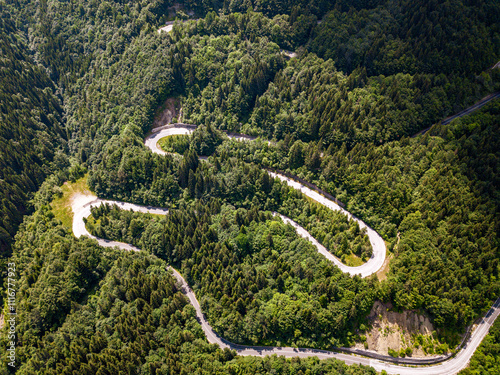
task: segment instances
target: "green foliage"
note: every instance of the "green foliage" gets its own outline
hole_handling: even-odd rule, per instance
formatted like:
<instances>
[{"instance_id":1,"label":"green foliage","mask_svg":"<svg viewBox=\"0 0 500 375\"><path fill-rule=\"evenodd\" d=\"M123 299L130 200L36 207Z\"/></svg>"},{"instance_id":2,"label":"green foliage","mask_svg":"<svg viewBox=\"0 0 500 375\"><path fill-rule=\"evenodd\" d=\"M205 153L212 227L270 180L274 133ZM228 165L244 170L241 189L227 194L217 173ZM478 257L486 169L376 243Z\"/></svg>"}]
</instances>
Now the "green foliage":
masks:
<instances>
[{"instance_id":1,"label":"green foliage","mask_svg":"<svg viewBox=\"0 0 500 375\"><path fill-rule=\"evenodd\" d=\"M99 169L94 169L89 176L88 184L99 196L108 197L114 197L119 200L133 200L139 203L160 206L165 206L180 193L177 177L172 174L173 161L171 156L160 157L137 145L137 137L125 135L121 137L116 137L107 143L103 152L110 156L102 160ZM196 163L198 158L193 157Z\"/></svg>"},{"instance_id":2,"label":"green foliage","mask_svg":"<svg viewBox=\"0 0 500 375\"><path fill-rule=\"evenodd\" d=\"M253 38L252 42L247 40L239 33L214 37L210 34L204 35L195 34L186 42L192 50L192 55L188 63L184 65L182 73L186 88L185 98L183 100L183 117L185 122L197 124L211 124L220 129L235 131L239 130L239 123L249 115L257 97L263 94L276 74L284 65L284 59L281 54L278 45L269 41L267 37Z\"/></svg>"},{"instance_id":3,"label":"green foliage","mask_svg":"<svg viewBox=\"0 0 500 375\"><path fill-rule=\"evenodd\" d=\"M38 60L49 70L50 78L62 88L66 95L74 96L78 89L74 86L78 79L86 74L91 76L99 71L91 64L97 60L110 58L121 53L131 40L150 30L152 26L157 24L157 18L166 11L166 7L171 2L162 0L137 0L117 1L113 0L102 2L95 1L81 2L76 0L64 1L45 1L35 2L28 0L21 0L7 5L19 28L31 34L32 46L38 53Z\"/></svg>"},{"instance_id":4,"label":"green foliage","mask_svg":"<svg viewBox=\"0 0 500 375\"><path fill-rule=\"evenodd\" d=\"M425 136L388 143L382 146L359 144L349 151L345 147L336 152L328 151L322 160L322 171L314 173L303 167L294 172L316 183L346 203L349 211L361 218L393 243L394 258L387 281L381 286L379 298L392 302L397 308L406 309L424 308L429 312L437 326L455 329L469 323L495 299L498 293L498 257L495 252L499 245L497 232L498 220L498 164L500 146L498 137L499 103L494 101L478 113L456 120L447 126L436 126ZM283 158L285 141L275 146L241 145L232 152L251 162L273 161L272 165L287 169L287 160ZM263 147L259 153L254 150L258 147Z\"/></svg>"},{"instance_id":5,"label":"green foliage","mask_svg":"<svg viewBox=\"0 0 500 375\"><path fill-rule=\"evenodd\" d=\"M103 206L93 209L93 217L99 223L94 230L94 234L107 238L132 243L180 267L182 272L195 291L208 318L214 329L227 339L241 343L275 345L283 344L300 346L329 348L333 345L348 344L347 333L360 323L371 308L375 292L372 281L349 277L341 272L317 252L313 245L302 239L298 239L293 228L285 225L267 213L224 205L212 200L208 205L198 201L187 205L181 204L178 210L171 210L164 219L154 219L146 215L120 210L116 207ZM141 229L134 234L134 225Z\"/></svg>"},{"instance_id":6,"label":"green foliage","mask_svg":"<svg viewBox=\"0 0 500 375\"><path fill-rule=\"evenodd\" d=\"M148 373L153 369L160 369L181 373L204 371L231 373L237 368L244 374L254 374L256 368L275 369L277 374L286 374L292 371L312 371L328 374L376 374L373 369L362 366L347 366L342 361L276 357L258 358L237 357L234 352L220 349L206 342L201 327L196 320L194 309L178 290L165 262L152 255L99 248L93 241L86 239L78 240L64 230L44 205L23 224L16 238L13 261L22 272L19 279L17 342L18 374L56 374L62 371L93 374L105 370L113 374L122 368L131 373ZM190 277L205 279L215 271L212 254L217 236L215 223L209 226L210 215L220 211L220 204L213 202L206 206L199 204L172 212L164 234L163 240L180 239L176 246L182 256L182 248L203 242L210 245L197 250L193 257L200 258L208 250L207 270L198 276L183 265L182 272ZM96 215L117 214L126 220L130 219L130 236L138 236L133 228L141 227L150 232L142 237L158 245L162 237L153 236L150 227L161 223L146 215L139 215L102 206L95 211ZM248 227L236 227L234 210L227 206L221 211L233 216L230 225L219 233L231 234L222 245L232 248L234 237L231 233L248 234L251 248L268 241L266 235L255 237L262 230L254 227L258 222L247 223ZM341 288L358 289L351 279L317 262L314 257L306 261L317 265L323 275L334 274L336 281L331 283L340 296L346 294ZM225 260L229 254L232 258L223 272L229 276L240 274L238 287L243 287L242 274L251 271L240 259L250 259L243 254L235 255L228 253L226 248L224 256L217 261ZM234 313L245 313L246 305L243 289L230 294ZM273 221L273 230L284 233L275 240L282 243L279 249L287 249L292 229ZM295 256L291 254L284 264L277 258L268 266L272 272L281 272L273 264L285 265L294 261ZM316 253L304 241L294 240L302 252ZM5 355L1 360L1 370L8 373ZM102 223L112 228L116 222L112 219ZM315 284L309 283L312 295L316 297ZM214 222L221 219L221 214L214 216ZM308 273L298 265L299 272ZM246 221L251 216L243 212ZM195 282L197 292L201 283ZM267 227L266 221L258 223Z\"/></svg>"},{"instance_id":7,"label":"green foliage","mask_svg":"<svg viewBox=\"0 0 500 375\"><path fill-rule=\"evenodd\" d=\"M231 374L237 371L242 374L255 374L256 369L283 375L295 372L311 372L334 375L340 373L356 375L376 374L375 370L364 366L348 366L341 361L333 360L320 361L313 358L303 359L297 358L290 360L283 357L239 357L233 352L208 343L195 316L195 310L176 286L175 280L166 268L165 262L144 253L126 253L116 260L94 295L84 304L76 306L60 328L41 339L36 348L26 343L22 349L34 349L32 357L20 363L17 374L53 374L74 372L80 374L118 373L122 371L132 374L148 374L158 372L173 374L186 374L203 372Z\"/></svg>"},{"instance_id":8,"label":"green foliage","mask_svg":"<svg viewBox=\"0 0 500 375\"><path fill-rule=\"evenodd\" d=\"M268 138L283 139L290 149L290 161L296 169L301 166L305 156L299 157L296 143L288 144L292 140L313 141L320 140L325 149L330 145L337 150L346 145L348 149L359 143L371 142L379 144L413 134L419 130L430 126L465 105L470 104L472 99L494 90L495 86L490 80L462 78L433 74L397 74L386 77L382 76L368 77L365 67L355 69L349 76L337 70L332 60L323 60L311 53L298 58L291 60L283 70L279 71L265 93L257 99L247 125L242 127L248 131L263 134ZM498 72L490 72L495 81L498 88Z\"/></svg>"},{"instance_id":9,"label":"green foliage","mask_svg":"<svg viewBox=\"0 0 500 375\"><path fill-rule=\"evenodd\" d=\"M375 1L180 1L206 18L175 26L171 33L159 35L154 29L166 19L171 1L19 1L0 5L0 47L2 51L0 153L0 250L7 249L33 193L51 172L60 171L44 183L34 202L39 211L20 230L14 258L22 270L19 312L22 317L19 358L25 367L19 373L94 373L103 364L110 373L141 368L141 373L210 371L285 372L366 372L330 361L239 358L203 343L191 311L179 294L176 302L134 287L131 283L149 285L173 280L163 271L136 271L157 261L144 255L126 255L107 282L98 287L117 254L99 249L90 241L73 239L53 218L46 206L64 179L79 176L78 163L89 167L89 185L101 196L160 206L179 205L165 221L104 210L94 228L101 235L133 242L181 267L199 296L212 323L223 336L237 341L327 346L349 341L349 333L362 321L375 297L392 301L396 308L424 308L439 326L458 328L471 321L498 295L498 105L415 139L404 138L469 104L487 92L498 90L499 70L483 71L498 60L498 5L494 2ZM366 238L351 222L304 199L250 163L292 170L347 202L348 209L365 220L390 242L394 257L387 281L381 284L341 275L309 246L264 211L278 210L302 224L337 255L369 256ZM141 144L157 106L173 94L181 98L185 120L201 126L183 159L153 155ZM279 140L277 144L222 142L216 129L243 131ZM148 314L166 304L171 313L158 323L160 313ZM286 60L280 48L297 50L299 57ZM206 164L197 159L202 154L213 155ZM65 138L69 138L69 158L65 153ZM128 266L134 266L134 274L125 274ZM320 25L315 23L331 10ZM212 10L225 9L219 16Z\"/></svg>"},{"instance_id":10,"label":"green foliage","mask_svg":"<svg viewBox=\"0 0 500 375\"><path fill-rule=\"evenodd\" d=\"M15 263L18 271L16 278L16 358L18 364L25 363L33 354L31 346L36 346L44 336L61 326L72 309L84 300L107 272L118 253L113 251L104 252L96 243L87 239L78 240L61 225L47 206L41 206L33 215L23 222L16 236L16 241L13 247L13 255L9 262ZM6 346L7 335L2 335L1 345ZM1 361L6 360L5 355Z\"/></svg>"},{"instance_id":11,"label":"green foliage","mask_svg":"<svg viewBox=\"0 0 500 375\"><path fill-rule=\"evenodd\" d=\"M212 24L203 19L182 31L182 43L178 42L179 60L176 76L183 88L183 115L186 122L197 124L211 124L221 129L264 135L268 138L310 141L319 141L326 148L332 144L337 150L346 144L349 149L358 143L374 142L378 144L408 136L431 125L498 88L499 74L495 69L475 77L437 72L396 70L386 77L379 75L370 77L365 66L358 67L347 74L340 71L332 59L324 60L312 53L302 52L298 57L285 62L278 46L285 44L263 25L258 31L253 31L255 22L264 22L261 14L250 14L214 17ZM309 169L319 168L319 153L311 152L307 159ZM294 147L292 156L301 157ZM188 63L182 64L182 58L189 58ZM275 19L264 21L272 24ZM282 36L289 41L291 36Z\"/></svg>"},{"instance_id":12,"label":"green foliage","mask_svg":"<svg viewBox=\"0 0 500 375\"><path fill-rule=\"evenodd\" d=\"M189 149L190 143L190 139L188 135L174 135L166 137L159 140L158 143L161 149L166 152L174 153L183 154Z\"/></svg>"},{"instance_id":13,"label":"green foliage","mask_svg":"<svg viewBox=\"0 0 500 375\"><path fill-rule=\"evenodd\" d=\"M394 143L381 147L357 147L344 157L339 153L332 156L324 173L347 192L348 210L363 217L390 236L396 229L400 234L400 241L396 248L384 298L390 299L400 308L426 308L434 318L434 323L439 326L456 327L465 325L488 306L498 293L498 258L495 254L499 244L496 231L498 220L494 207L499 205L495 182L498 178L498 136L498 103L494 103L481 113L458 120L447 126L437 127L431 134L424 137Z\"/></svg>"},{"instance_id":14,"label":"green foliage","mask_svg":"<svg viewBox=\"0 0 500 375\"><path fill-rule=\"evenodd\" d=\"M398 357L399 355L399 353L397 351L390 348L388 348L388 354L392 357Z\"/></svg>"},{"instance_id":15,"label":"green foliage","mask_svg":"<svg viewBox=\"0 0 500 375\"><path fill-rule=\"evenodd\" d=\"M350 72L361 66L365 67L370 75L392 75L400 72L413 74L418 73L450 74L457 73L464 75L481 72L489 67L500 58L500 41L495 35L499 31L497 19L500 10L497 2L489 1L479 3L459 0L445 2L431 1L387 0L374 9L336 9L330 12L315 31L309 48L323 58L335 60L338 67L344 71Z\"/></svg>"},{"instance_id":16,"label":"green foliage","mask_svg":"<svg viewBox=\"0 0 500 375\"><path fill-rule=\"evenodd\" d=\"M50 172L69 165L68 158L61 150L65 143L65 134L62 123L62 108L59 100L55 95L55 88L43 69L37 66L30 57L27 48L26 41L15 27L3 5L0 5L0 48L2 52L0 82L0 258L9 256L11 243L24 214L28 213L30 209L28 201Z\"/></svg>"},{"instance_id":17,"label":"green foliage","mask_svg":"<svg viewBox=\"0 0 500 375\"><path fill-rule=\"evenodd\" d=\"M209 123L206 127L203 125L199 126L192 134L190 139L191 145L191 149L199 155L208 156L214 153L218 145L222 143L223 139L223 133L215 129Z\"/></svg>"},{"instance_id":18,"label":"green foliage","mask_svg":"<svg viewBox=\"0 0 500 375\"><path fill-rule=\"evenodd\" d=\"M490 329L489 333L483 340L481 344L475 352L470 361L468 368L463 370L458 374L465 375L494 374L500 372L500 321L497 319Z\"/></svg>"}]
</instances>

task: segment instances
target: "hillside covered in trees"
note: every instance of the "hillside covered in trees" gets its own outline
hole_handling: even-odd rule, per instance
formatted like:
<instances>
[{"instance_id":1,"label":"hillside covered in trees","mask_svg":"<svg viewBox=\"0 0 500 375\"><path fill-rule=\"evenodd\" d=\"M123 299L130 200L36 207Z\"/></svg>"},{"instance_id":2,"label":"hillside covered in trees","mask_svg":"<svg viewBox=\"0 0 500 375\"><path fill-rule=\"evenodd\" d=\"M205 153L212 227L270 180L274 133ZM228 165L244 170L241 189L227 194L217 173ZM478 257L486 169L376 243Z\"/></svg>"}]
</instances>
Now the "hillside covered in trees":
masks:
<instances>
[{"instance_id":1,"label":"hillside covered in trees","mask_svg":"<svg viewBox=\"0 0 500 375\"><path fill-rule=\"evenodd\" d=\"M205 205L198 201L194 207L182 207L166 216L164 220L153 220L143 215L102 206L94 211L93 218L98 221L88 224L95 235L134 244L178 267L197 293L202 306L214 328L224 337L234 342L264 345L281 345L305 347L324 347L348 345L353 327L358 326L373 304L374 288L367 286L373 282L350 277L342 273L321 255L305 240L298 240L292 228L272 219L271 213L258 212L255 206L250 210L221 205L216 200Z\"/></svg>"},{"instance_id":2,"label":"hillside covered in trees","mask_svg":"<svg viewBox=\"0 0 500 375\"><path fill-rule=\"evenodd\" d=\"M24 215L29 213L29 200L49 174L65 167L69 164L66 152L66 133L63 121L63 109L56 93L56 88L43 69L34 62L29 54L26 39L9 18L5 16L0 4L0 49L2 57L0 63L0 202L0 256L2 260L9 256L12 240Z\"/></svg>"},{"instance_id":3,"label":"hillside covered in trees","mask_svg":"<svg viewBox=\"0 0 500 375\"><path fill-rule=\"evenodd\" d=\"M362 340L368 314L375 300L391 303L398 311L415 310L430 316L441 339L452 347L466 326L486 310L499 295L499 136L500 104L495 101L474 114L440 126L439 121L500 89L500 69L489 69L500 60L499 5L496 1L347 1L261 0L203 1L137 0L96 2L19 0L0 3L0 248L3 261L15 262L19 272L17 298L17 373L117 373L118 369L131 374L180 373L269 373L374 374L375 370L334 361L241 357L208 344L186 298L179 291L166 267L174 264L193 288L210 323L223 337L244 344L293 345L328 349ZM387 243L391 262L384 279L349 277L327 261L270 212L277 211L294 219L344 262L364 262L372 255L368 239L354 222L311 201L279 181L270 179L264 168L282 169L317 185L346 204L348 210L379 232ZM163 219L102 206L87 221L88 230L100 237L128 242L145 250L134 255L100 247L92 239L78 239L57 219L49 203L62 193L58 186L87 172L89 186L99 197L170 208L170 214ZM183 137L163 141L168 151L183 155L155 155L143 143L158 108L172 96L182 104L182 121L200 126L187 142ZM493 331L468 373L478 373L495 354ZM181 19L193 10L195 20L175 23L170 34L156 30L173 17L174 4ZM243 143L226 139L221 130L260 136L261 140ZM1 374L15 373L2 358ZM434 125L427 134L411 138L413 134ZM291 58L283 50L296 51Z\"/></svg>"},{"instance_id":4,"label":"hillside covered in trees","mask_svg":"<svg viewBox=\"0 0 500 375\"><path fill-rule=\"evenodd\" d=\"M232 352L207 343L200 326L195 318L194 309L177 287L165 261L146 253L130 253L101 248L89 239L78 240L54 218L53 213L45 208L38 211L23 224L18 234L12 260L22 272L19 281L23 288L20 294L17 356L19 365L18 374L51 374L76 372L80 374L117 373L124 371L129 374L165 372L171 374L188 374L197 372L254 374L256 370L267 374L270 370L284 375L292 371L313 371L331 375L340 373L356 375L375 374L375 370L361 366L348 366L337 360L320 361L312 359L295 359L291 361L276 357L258 358L238 357ZM1 345L5 345L5 337L2 337ZM1 373L9 373L6 366Z\"/></svg>"}]
</instances>

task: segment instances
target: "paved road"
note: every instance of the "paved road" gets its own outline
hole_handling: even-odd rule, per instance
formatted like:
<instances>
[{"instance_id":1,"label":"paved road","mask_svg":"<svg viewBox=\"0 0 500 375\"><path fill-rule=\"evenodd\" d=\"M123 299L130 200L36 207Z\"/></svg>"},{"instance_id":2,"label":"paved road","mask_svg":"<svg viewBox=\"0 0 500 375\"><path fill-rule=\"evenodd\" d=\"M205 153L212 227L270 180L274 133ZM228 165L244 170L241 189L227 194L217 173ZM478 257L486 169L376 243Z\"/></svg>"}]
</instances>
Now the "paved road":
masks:
<instances>
[{"instance_id":1,"label":"paved road","mask_svg":"<svg viewBox=\"0 0 500 375\"><path fill-rule=\"evenodd\" d=\"M500 98L500 92L496 92L487 96L483 98L479 101L466 109L456 114L446 118L441 121L441 124L445 125L448 124L455 119L462 117L471 113L479 109L491 101ZM412 138L416 137L416 136L425 134L429 130L433 127L432 126L420 131L412 136ZM500 64L500 62L496 64Z\"/></svg>"},{"instance_id":2,"label":"paved road","mask_svg":"<svg viewBox=\"0 0 500 375\"><path fill-rule=\"evenodd\" d=\"M302 227L288 217L278 214L285 222L291 224L296 230L299 235L307 239L315 245L319 252L336 265L344 272L354 275L358 274L362 277L367 277L376 272L383 266L386 255L386 246L384 241L380 235L361 220L355 217L350 213L342 208L333 201L327 198L315 191L296 181L275 172L267 171L271 176L279 179L321 204L335 211L340 211L346 215L351 219L357 221L361 229L365 228L373 250L373 255L367 262L360 266L356 267L350 267L343 264L338 258L334 256L322 245ZM159 148L157 144L160 139L168 136L180 134L188 134L193 132L195 128L192 124L183 129L179 123L174 127L164 127L157 130L145 138L145 145L155 153L160 154L167 154ZM230 134L227 136L239 140L248 140L248 138L238 134Z\"/></svg>"},{"instance_id":3,"label":"paved road","mask_svg":"<svg viewBox=\"0 0 500 375\"><path fill-rule=\"evenodd\" d=\"M414 375L442 375L455 374L465 367L476 349L487 334L491 326L500 313L500 297L473 331L470 337L456 356L436 365L415 367L405 366L365 357L323 350L285 347L262 347L238 345L225 340L214 332L204 315L194 293L184 279L176 270L172 269L173 274L177 280L181 290L187 297L196 310L196 315L209 342L217 344L222 348L229 348L237 351L239 355L265 356L275 354L287 357L316 357L320 359L335 358L343 361L348 364L361 364L374 367L378 371L386 370L388 374ZM301 184L284 176L269 171L273 177L281 179L291 186L302 191L306 195L332 209L341 211L358 222L362 228L366 227L375 254L365 265L358 267L348 267L342 264L323 247L304 229L287 217L276 213L286 222L294 226L299 234L315 244L319 252L336 264L345 272L366 276L378 270L383 263L385 256L385 245L382 239L375 231L330 200ZM90 215L90 208L106 203L115 204L124 209L147 213L160 214L168 214L168 209L143 206L127 203L100 199L91 195L78 195L73 199L72 206L74 214L73 225L73 231L76 237L86 235L97 240L101 246L111 247L116 246L125 250L141 250L129 244L101 239L91 235L86 229L83 219ZM192 129L166 128L152 134L145 140L145 144L154 152L163 153L156 145L158 139L168 135L179 134L188 134ZM361 354L369 356L375 353L366 351L357 351Z\"/></svg>"},{"instance_id":4,"label":"paved road","mask_svg":"<svg viewBox=\"0 0 500 375\"><path fill-rule=\"evenodd\" d=\"M175 127L177 128L170 127L172 128L163 128L156 132L153 132L145 138L145 143L146 147L150 148L154 153L162 155L168 154L160 148L157 143L162 138L166 136L175 135L186 135L192 133L192 130L187 128L183 128Z\"/></svg>"},{"instance_id":5,"label":"paved road","mask_svg":"<svg viewBox=\"0 0 500 375\"><path fill-rule=\"evenodd\" d=\"M334 256L322 245L315 239L304 229L287 217L280 215L284 221L289 223L296 228L297 233L311 242L316 246L319 252L336 265L344 272L353 275L359 274L362 277L366 277L375 273L383 266L386 256L386 246L384 241L380 235L361 220L357 218L334 202L315 191L294 180L277 173L267 172L273 177L278 178L286 183L290 186L300 191L305 195L311 198L321 204L335 211L340 211L350 218L358 222L360 229L365 229L370 241L373 251L372 257L367 262L360 266L356 267L351 267L347 266Z\"/></svg>"},{"instance_id":6,"label":"paved road","mask_svg":"<svg viewBox=\"0 0 500 375\"><path fill-rule=\"evenodd\" d=\"M490 327L500 313L500 299L497 300L486 316L478 325L462 350L453 358L436 365L416 367L404 366L385 362L375 359L358 356L322 350L285 347L263 347L238 345L230 342L222 338L214 332L201 310L199 303L194 293L181 275L174 269L170 267L175 277L178 281L181 291L186 295L196 311L197 318L200 323L208 341L218 345L222 348L228 348L237 351L238 355L249 356L263 356L276 354L276 355L288 357L317 357L321 359L335 358L343 361L348 364L361 364L374 367L378 371L386 370L388 374L415 375L446 375L455 374L465 367L468 363L472 355L486 335Z\"/></svg>"},{"instance_id":7,"label":"paved road","mask_svg":"<svg viewBox=\"0 0 500 375\"><path fill-rule=\"evenodd\" d=\"M181 23L185 23L191 21L197 21L200 19L190 19L186 20L179 20L166 22L166 26L164 26L158 29L157 31L160 35L163 32L168 33L172 31L174 26L175 22Z\"/></svg>"},{"instance_id":8,"label":"paved road","mask_svg":"<svg viewBox=\"0 0 500 375\"><path fill-rule=\"evenodd\" d=\"M478 325L463 349L453 358L436 366L414 367L406 367L370 358L322 350L285 347L264 347L237 345L222 338L214 332L201 310L200 305L194 293L182 276L175 270L171 268L174 276L178 281L181 290L187 297L195 309L197 317L209 342L217 344L222 348L229 348L237 351L239 355L265 356L275 354L287 357L316 357L320 359L335 358L343 361L348 364L360 364L372 366L378 371L385 370L390 374L408 375L413 374L427 374L431 375L454 374L466 366L470 358L487 333L490 327L500 313L500 298ZM110 247L116 246L127 251L139 251L140 249L129 244L101 239L91 235L85 227L83 219L90 215L90 208L104 204L115 204L124 209L138 212L158 214L164 215L168 213L168 209L143 206L121 202L99 199L91 195L78 195L74 197L72 207L74 212L73 231L76 237L85 235L97 240L101 246ZM370 352L359 351L370 356Z\"/></svg>"},{"instance_id":9,"label":"paved road","mask_svg":"<svg viewBox=\"0 0 500 375\"><path fill-rule=\"evenodd\" d=\"M168 25L158 29L157 31L160 35L162 31L168 33L173 30L173 24L169 25Z\"/></svg>"},{"instance_id":10,"label":"paved road","mask_svg":"<svg viewBox=\"0 0 500 375\"><path fill-rule=\"evenodd\" d=\"M104 204L116 205L122 209L127 210L131 210L136 212L149 213L161 215L166 215L169 211L164 208L159 208L137 205L129 203L100 199L95 196L79 194L73 197L72 208L74 214L73 223L73 232L76 237L87 236L96 240L102 247L118 247L124 250L133 251L140 251L140 249L130 244L102 239L92 235L87 230L83 219L89 217L91 213L91 207L97 207Z\"/></svg>"}]
</instances>

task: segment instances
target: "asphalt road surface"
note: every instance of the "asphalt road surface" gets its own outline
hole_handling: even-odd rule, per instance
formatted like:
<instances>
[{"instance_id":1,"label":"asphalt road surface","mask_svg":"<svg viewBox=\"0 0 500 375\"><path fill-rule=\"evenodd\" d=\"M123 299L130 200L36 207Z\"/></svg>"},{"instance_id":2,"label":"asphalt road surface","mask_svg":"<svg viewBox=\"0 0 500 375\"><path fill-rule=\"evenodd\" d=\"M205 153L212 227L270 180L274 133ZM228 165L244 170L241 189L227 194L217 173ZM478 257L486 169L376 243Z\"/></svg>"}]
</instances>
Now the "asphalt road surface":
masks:
<instances>
[{"instance_id":1,"label":"asphalt road surface","mask_svg":"<svg viewBox=\"0 0 500 375\"><path fill-rule=\"evenodd\" d=\"M460 112L456 114L446 118L441 121L441 124L445 125L448 124L455 119L462 117L471 113L479 109L491 101L500 98L500 92L496 92L485 97L480 100L471 106ZM416 136L425 134L429 130L433 127L432 126L420 131L412 136L412 138L416 137ZM500 62L496 64L500 64Z\"/></svg>"},{"instance_id":2,"label":"asphalt road surface","mask_svg":"<svg viewBox=\"0 0 500 375\"><path fill-rule=\"evenodd\" d=\"M489 329L497 317L500 313L500 299L496 301L490 311L486 314L487 318L482 319L463 348L455 357L436 365L428 366L404 366L364 357L322 350L285 347L264 347L237 345L222 338L214 332L204 315L194 293L183 278L175 269L171 268L174 276L177 280L181 290L187 297L196 310L197 319L200 323L208 341L218 345L222 348L228 348L237 351L238 355L251 356L263 356L276 354L276 355L288 357L317 357L320 359L335 358L343 361L348 364L360 364L373 367L378 371L386 370L388 374L414 375L446 375L455 374L466 366L474 352L488 332Z\"/></svg>"},{"instance_id":3,"label":"asphalt road surface","mask_svg":"<svg viewBox=\"0 0 500 375\"><path fill-rule=\"evenodd\" d=\"M455 374L466 367L472 355L488 332L491 326L500 313L500 297L485 316L476 326L461 350L454 357L436 365L428 366L404 366L375 359L359 356L322 350L285 347L262 347L238 345L225 340L214 332L202 312L198 301L194 293L181 275L175 270L171 268L181 290L187 297L196 310L196 315L209 342L217 344L222 348L236 350L239 355L265 356L274 354L289 357L318 357L319 359L334 358L341 360L348 364L361 364L374 367L378 371L384 370L390 374L413 375L411 374L442 375ZM285 216L275 213L281 217L283 221L294 226L299 234L309 240L317 247L319 252L338 266L344 272L351 274L360 274L363 278L374 273L381 267L384 261L386 249L384 241L377 232L330 200L296 181L275 173L269 172L273 177L278 178L320 203L332 209L341 211L351 218L358 221L361 228L366 228L373 250L373 257L361 267L347 267L334 257L303 228ZM73 198L72 207L74 213L73 226L74 236L79 237L85 235L97 240L101 246L110 247L116 246L125 250L141 250L129 244L101 239L91 235L87 230L83 219L88 217L91 213L91 207L100 205L105 203L118 205L121 209L164 215L168 214L168 209L136 205L117 201L103 200L91 195L78 195ZM165 136L177 134L189 134L193 128L182 128L176 127L162 129L148 136L145 140L145 145L155 152L161 154L166 154L157 145L158 140ZM371 354L366 351L359 351L367 356Z\"/></svg>"},{"instance_id":4,"label":"asphalt road surface","mask_svg":"<svg viewBox=\"0 0 500 375\"><path fill-rule=\"evenodd\" d=\"M373 250L373 255L367 262L360 266L356 267L350 267L343 264L338 258L333 255L302 227L288 217L278 214L285 222L292 225L296 230L299 235L307 239L315 245L319 252L336 265L344 272L353 275L359 274L363 278L377 272L383 266L386 255L386 246L384 241L380 235L361 220L357 218L334 202L315 191L298 182L278 173L267 171L271 176L280 179L295 189L300 191L305 195L323 205L335 211L340 211L350 218L358 222L361 230L365 228ZM145 145L155 153L160 154L167 154L156 145L160 139L168 136L182 134L189 134L195 129L190 124L188 128L183 128L176 124L176 127L165 127L158 130L149 135L145 139ZM227 135L230 137L239 140L248 140L240 135Z\"/></svg>"},{"instance_id":5,"label":"asphalt road surface","mask_svg":"<svg viewBox=\"0 0 500 375\"><path fill-rule=\"evenodd\" d=\"M347 266L334 256L322 245L304 229L290 219L281 215L282 219L296 228L297 233L302 237L306 238L316 246L319 252L336 265L344 272L353 275L359 274L363 278L377 272L383 266L386 255L386 246L384 241L379 234L360 220L331 200L298 182L280 174L272 172L267 172L273 177L278 178L286 183L290 186L300 191L305 195L334 211L340 211L350 218L356 221L359 225L360 229L365 229L370 241L373 251L372 257L367 262L360 266L356 267L351 267Z\"/></svg>"},{"instance_id":6,"label":"asphalt road surface","mask_svg":"<svg viewBox=\"0 0 500 375\"><path fill-rule=\"evenodd\" d=\"M75 237L87 236L96 240L102 247L118 247L121 249L131 251L140 251L140 249L130 244L103 239L92 235L87 230L83 219L89 217L91 213L91 207L97 207L103 204L117 205L120 208L124 210L131 210L137 212L148 213L162 215L168 214L168 210L164 208L160 208L137 205L129 203L116 201L99 199L96 196L79 194L73 197L72 208L74 215L72 228Z\"/></svg>"}]
</instances>

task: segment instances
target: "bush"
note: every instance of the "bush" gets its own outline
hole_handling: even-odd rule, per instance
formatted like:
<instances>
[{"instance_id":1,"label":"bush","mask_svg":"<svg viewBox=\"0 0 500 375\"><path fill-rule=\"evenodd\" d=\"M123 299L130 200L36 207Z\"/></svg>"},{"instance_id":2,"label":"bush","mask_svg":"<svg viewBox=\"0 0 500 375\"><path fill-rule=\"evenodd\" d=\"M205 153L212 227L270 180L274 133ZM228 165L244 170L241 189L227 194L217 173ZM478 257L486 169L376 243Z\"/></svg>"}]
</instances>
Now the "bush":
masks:
<instances>
[{"instance_id":1,"label":"bush","mask_svg":"<svg viewBox=\"0 0 500 375\"><path fill-rule=\"evenodd\" d=\"M397 351L394 350L390 348L389 347L388 352L389 356L397 358L399 356Z\"/></svg>"}]
</instances>

